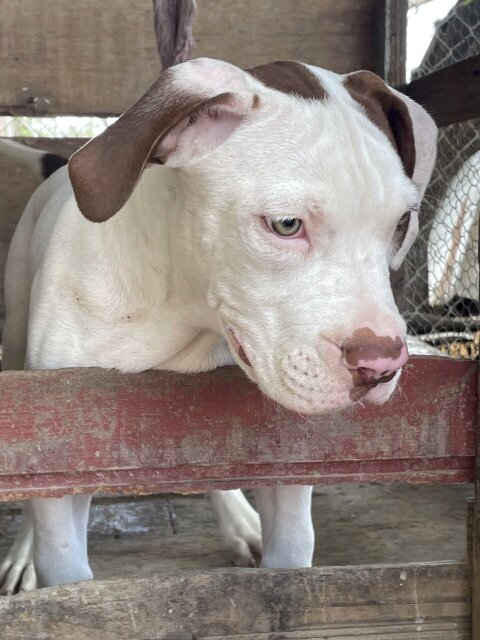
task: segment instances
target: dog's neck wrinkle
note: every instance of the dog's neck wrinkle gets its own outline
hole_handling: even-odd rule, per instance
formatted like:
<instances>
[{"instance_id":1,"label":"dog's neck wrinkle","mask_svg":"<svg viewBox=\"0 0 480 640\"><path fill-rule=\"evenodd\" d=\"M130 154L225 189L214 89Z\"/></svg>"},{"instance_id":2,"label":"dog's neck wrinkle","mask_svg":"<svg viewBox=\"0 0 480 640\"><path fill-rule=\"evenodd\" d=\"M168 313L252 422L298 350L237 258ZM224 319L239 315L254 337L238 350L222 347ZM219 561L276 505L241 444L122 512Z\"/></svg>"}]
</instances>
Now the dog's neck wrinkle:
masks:
<instances>
[{"instance_id":1,"label":"dog's neck wrinkle","mask_svg":"<svg viewBox=\"0 0 480 640\"><path fill-rule=\"evenodd\" d=\"M189 195L190 184L183 171L175 170L169 172L169 180L167 188L171 199L168 209L169 245L169 287L168 302L177 307L192 324L200 329L214 331L217 335L221 334L216 317L208 302L211 262L209 258L209 251L204 242L204 212L200 204L192 211Z\"/></svg>"},{"instance_id":2,"label":"dog's neck wrinkle","mask_svg":"<svg viewBox=\"0 0 480 640\"><path fill-rule=\"evenodd\" d=\"M189 327L187 340L191 340L192 332L208 329L219 335L219 330L213 314L207 303L208 275L205 270L205 263L198 254L198 245L194 251L195 232L188 218L177 171L156 165L152 165L147 168L128 203L115 217L103 225L105 236L105 253L104 268L107 281L115 280L114 287L125 292L125 300L132 301L132 291L138 296L134 304L140 307L155 308L155 315L161 318L165 314L177 314L181 326ZM152 286L146 287L144 282L150 282Z\"/></svg>"},{"instance_id":3,"label":"dog's neck wrinkle","mask_svg":"<svg viewBox=\"0 0 480 640\"><path fill-rule=\"evenodd\" d=\"M139 281L134 284L142 284L140 280L145 277L151 277L152 273L163 279L167 276L166 269L171 261L170 250L170 222L175 205L171 197L168 172L161 167L147 167L134 192L124 207L109 221L100 225L100 241L104 248L105 261L109 261L108 268L113 267L117 273L126 279L126 284L131 284L128 279L133 278Z\"/></svg>"}]
</instances>

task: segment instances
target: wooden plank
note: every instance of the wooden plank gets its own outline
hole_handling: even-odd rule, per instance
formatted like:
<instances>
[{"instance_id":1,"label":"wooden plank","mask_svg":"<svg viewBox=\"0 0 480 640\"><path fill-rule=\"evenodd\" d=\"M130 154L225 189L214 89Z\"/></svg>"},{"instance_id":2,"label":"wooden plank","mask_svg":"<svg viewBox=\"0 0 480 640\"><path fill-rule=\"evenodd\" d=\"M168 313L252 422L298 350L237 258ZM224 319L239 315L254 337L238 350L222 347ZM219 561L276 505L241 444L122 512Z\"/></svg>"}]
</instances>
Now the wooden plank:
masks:
<instances>
[{"instance_id":1,"label":"wooden plank","mask_svg":"<svg viewBox=\"0 0 480 640\"><path fill-rule=\"evenodd\" d=\"M472 584L473 551L473 528L475 508L475 497L469 497L466 501L466 514L467 518L466 535L466 557L467 566L469 574L469 583Z\"/></svg>"},{"instance_id":2,"label":"wooden plank","mask_svg":"<svg viewBox=\"0 0 480 640\"><path fill-rule=\"evenodd\" d=\"M405 87L405 93L425 107L434 118L438 126L446 126L450 124L460 122L480 116L480 53L467 59L413 81Z\"/></svg>"},{"instance_id":3,"label":"wooden plank","mask_svg":"<svg viewBox=\"0 0 480 640\"><path fill-rule=\"evenodd\" d=\"M406 81L406 45L408 0L376 0L376 72L389 84L396 87L403 86Z\"/></svg>"},{"instance_id":4,"label":"wooden plank","mask_svg":"<svg viewBox=\"0 0 480 640\"><path fill-rule=\"evenodd\" d=\"M123 640L158 639L175 631L191 632L195 638L234 638L238 640L321 639L389 640L470 640L470 616L466 567L458 563L423 564L315 568L304 570L252 570L238 569L169 573L146 578L88 582L0 598L0 618L2 622L2 640Z\"/></svg>"},{"instance_id":5,"label":"wooden plank","mask_svg":"<svg viewBox=\"0 0 480 640\"><path fill-rule=\"evenodd\" d=\"M5 314L4 304L3 283L5 264L9 246L14 230L26 204L34 190L38 187L42 180L41 176L29 166L21 164L8 162L6 158L0 155L0 324ZM22 142L32 147L68 156L82 144L86 141L81 139L22 138Z\"/></svg>"},{"instance_id":6,"label":"wooden plank","mask_svg":"<svg viewBox=\"0 0 480 640\"><path fill-rule=\"evenodd\" d=\"M159 62L153 30L152 3L144 0L83 0L79 3L72 0L0 0L0 67L3 73L0 88L0 114L118 114L132 104L159 75ZM192 57L205 56L223 59L245 67L277 59L299 59L341 72L364 68L373 70L375 62L374 39L375 19L374 0L271 0L260 2L253 0L202 0L194 28L194 36L197 44Z\"/></svg>"},{"instance_id":7,"label":"wooden plank","mask_svg":"<svg viewBox=\"0 0 480 640\"><path fill-rule=\"evenodd\" d=\"M57 495L70 492L156 493L160 491L195 492L209 489L279 483L321 483L378 481L469 482L473 476L477 407L477 363L433 358L412 358L402 380L401 389L388 405L360 407L331 415L305 417L282 409L262 395L237 367L225 367L202 375L180 375L163 372L128 374L89 369L1 373L0 380L0 499L11 500L36 495Z\"/></svg>"},{"instance_id":8,"label":"wooden plank","mask_svg":"<svg viewBox=\"0 0 480 640\"><path fill-rule=\"evenodd\" d=\"M478 431L480 423L480 410L477 421L477 444L474 482L475 480L475 498L473 507L472 522L472 539L470 555L471 564L470 568L472 589L472 640L480 640L480 439L478 436ZM478 388L480 393L480 377Z\"/></svg>"},{"instance_id":9,"label":"wooden plank","mask_svg":"<svg viewBox=\"0 0 480 640\"><path fill-rule=\"evenodd\" d=\"M469 570L470 574L472 589L472 640L480 640L480 439L479 435L480 427L480 405L477 417L477 430L476 453L475 468L474 472L475 492L473 507L471 510L471 543L468 549ZM480 394L480 375L476 391ZM478 260L480 265L480 248L479 246ZM480 229L480 221L478 224Z\"/></svg>"},{"instance_id":10,"label":"wooden plank","mask_svg":"<svg viewBox=\"0 0 480 640\"><path fill-rule=\"evenodd\" d=\"M375 71L391 86L400 87L406 83L406 45L408 0L376 0L376 25L375 29L376 57ZM399 311L403 313L407 310L404 297L404 264L396 271L390 271L390 279L393 295Z\"/></svg>"}]
</instances>

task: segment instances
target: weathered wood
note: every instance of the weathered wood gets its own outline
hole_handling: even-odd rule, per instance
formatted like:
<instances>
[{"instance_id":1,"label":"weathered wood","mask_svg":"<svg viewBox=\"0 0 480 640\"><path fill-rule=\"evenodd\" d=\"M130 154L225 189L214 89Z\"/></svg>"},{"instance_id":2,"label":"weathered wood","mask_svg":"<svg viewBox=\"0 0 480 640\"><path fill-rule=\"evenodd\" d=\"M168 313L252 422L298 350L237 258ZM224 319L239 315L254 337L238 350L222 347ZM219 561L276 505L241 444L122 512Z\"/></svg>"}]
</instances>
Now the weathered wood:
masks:
<instances>
[{"instance_id":1,"label":"weathered wood","mask_svg":"<svg viewBox=\"0 0 480 640\"><path fill-rule=\"evenodd\" d=\"M406 45L408 0L376 0L376 71L388 84L399 87L406 83Z\"/></svg>"},{"instance_id":2,"label":"weathered wood","mask_svg":"<svg viewBox=\"0 0 480 640\"><path fill-rule=\"evenodd\" d=\"M406 44L408 0L375 0L376 18L375 32L376 52L376 58L375 71L391 86L403 86L406 81ZM406 311L404 296L404 266L403 265L396 271L390 271L390 281L395 301L401 313Z\"/></svg>"},{"instance_id":3,"label":"weathered wood","mask_svg":"<svg viewBox=\"0 0 480 640\"><path fill-rule=\"evenodd\" d=\"M466 536L466 559L469 577L469 583L472 584L473 582L472 574L473 560L473 529L475 506L475 498L474 497L466 499L466 513L467 517Z\"/></svg>"},{"instance_id":4,"label":"weathered wood","mask_svg":"<svg viewBox=\"0 0 480 640\"><path fill-rule=\"evenodd\" d=\"M18 221L29 198L42 181L40 174L32 170L32 167L14 162L7 162L5 157L0 156L0 325L5 315L4 305L3 284L5 264L10 241ZM82 139L24 138L20 140L29 146L68 156L82 144L86 141Z\"/></svg>"},{"instance_id":5,"label":"weathered wood","mask_svg":"<svg viewBox=\"0 0 480 640\"><path fill-rule=\"evenodd\" d=\"M463 564L451 563L316 568L305 570L219 570L158 575L147 578L84 583L2 598L0 604L2 640L130 640L157 640L167 633L184 630L199 638L234 638L238 640L321 639L389 640L465 640L470 639L470 611L466 569Z\"/></svg>"},{"instance_id":6,"label":"weathered wood","mask_svg":"<svg viewBox=\"0 0 480 640\"><path fill-rule=\"evenodd\" d=\"M297 482L317 484L352 481L470 482L474 460L477 406L477 363L431 358L413 358L406 369L400 390L387 406L369 406L321 417L305 417L286 411L264 397L237 367L226 367L202 375L179 375L163 372L124 374L92 369L0 373L0 499L9 500L35 495L54 495L70 492L96 492L153 493L161 491L203 491L213 487L223 488Z\"/></svg>"},{"instance_id":7,"label":"weathered wood","mask_svg":"<svg viewBox=\"0 0 480 640\"><path fill-rule=\"evenodd\" d=\"M0 113L99 114L119 114L142 94L158 75L160 65L156 47L153 26L152 3L144 0L83 0L79 2L64 0L15 0L0 0L0 67L3 73L0 88ZM374 40L375 17L374 0L322 0L279 0L264 2L253 0L203 0L193 29L197 46L192 55L219 58L247 67L274 59L300 59L342 72L362 68L373 69L375 63Z\"/></svg>"},{"instance_id":8,"label":"weathered wood","mask_svg":"<svg viewBox=\"0 0 480 640\"><path fill-rule=\"evenodd\" d=\"M413 81L404 88L405 93L422 105L430 112L439 126L446 126L450 124L460 122L480 116L480 53L467 59Z\"/></svg>"},{"instance_id":9,"label":"weathered wood","mask_svg":"<svg viewBox=\"0 0 480 640\"><path fill-rule=\"evenodd\" d=\"M475 495L473 507L470 518L471 522L471 543L468 557L470 565L469 570L471 579L472 591L472 640L480 640L480 435L480 404L477 416L477 427L476 454L474 475L475 489ZM480 374L476 392L480 394ZM480 266L480 245L478 248L478 260Z\"/></svg>"},{"instance_id":10,"label":"weathered wood","mask_svg":"<svg viewBox=\"0 0 480 640\"><path fill-rule=\"evenodd\" d=\"M472 594L472 640L480 640L480 438L478 437L480 421L480 411L479 411L477 423L477 444L475 468L475 499L473 507L472 522L472 539L470 556L471 560L471 565L470 570L471 574ZM478 389L480 393L480 378Z\"/></svg>"}]
</instances>

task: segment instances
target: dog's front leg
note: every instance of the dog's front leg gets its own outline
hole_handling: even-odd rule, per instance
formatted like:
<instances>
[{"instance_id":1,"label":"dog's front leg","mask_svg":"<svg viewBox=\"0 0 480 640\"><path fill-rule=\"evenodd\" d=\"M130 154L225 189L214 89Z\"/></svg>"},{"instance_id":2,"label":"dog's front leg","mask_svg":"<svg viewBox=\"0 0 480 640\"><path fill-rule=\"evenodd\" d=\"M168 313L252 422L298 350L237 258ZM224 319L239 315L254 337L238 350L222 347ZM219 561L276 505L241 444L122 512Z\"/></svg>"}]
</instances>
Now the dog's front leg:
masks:
<instances>
[{"instance_id":1,"label":"dog's front leg","mask_svg":"<svg viewBox=\"0 0 480 640\"><path fill-rule=\"evenodd\" d=\"M92 573L89 566L87 552L87 531L88 515L91 496L76 495L59 498L38 498L31 501L31 514L34 532L33 541L33 559L39 587L51 586L85 580L92 578Z\"/></svg>"},{"instance_id":2,"label":"dog's front leg","mask_svg":"<svg viewBox=\"0 0 480 640\"><path fill-rule=\"evenodd\" d=\"M262 487L255 489L255 498L262 525L262 534L263 552L261 566L265 568L298 568L311 566L314 548L314 533L311 515L312 486L290 486Z\"/></svg>"}]
</instances>

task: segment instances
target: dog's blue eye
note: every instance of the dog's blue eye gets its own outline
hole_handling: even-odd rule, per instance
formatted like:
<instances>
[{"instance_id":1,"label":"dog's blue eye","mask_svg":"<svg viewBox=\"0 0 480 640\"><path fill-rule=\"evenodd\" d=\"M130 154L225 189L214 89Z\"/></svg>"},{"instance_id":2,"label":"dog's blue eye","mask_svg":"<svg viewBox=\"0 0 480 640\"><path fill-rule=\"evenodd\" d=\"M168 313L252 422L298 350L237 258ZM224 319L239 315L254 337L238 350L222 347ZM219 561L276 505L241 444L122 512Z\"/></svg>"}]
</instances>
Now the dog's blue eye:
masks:
<instances>
[{"instance_id":1,"label":"dog's blue eye","mask_svg":"<svg viewBox=\"0 0 480 640\"><path fill-rule=\"evenodd\" d=\"M277 235L285 237L296 235L302 227L302 220L297 218L289 217L282 217L282 218L271 219L271 228Z\"/></svg>"}]
</instances>

